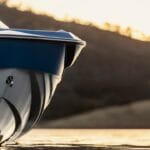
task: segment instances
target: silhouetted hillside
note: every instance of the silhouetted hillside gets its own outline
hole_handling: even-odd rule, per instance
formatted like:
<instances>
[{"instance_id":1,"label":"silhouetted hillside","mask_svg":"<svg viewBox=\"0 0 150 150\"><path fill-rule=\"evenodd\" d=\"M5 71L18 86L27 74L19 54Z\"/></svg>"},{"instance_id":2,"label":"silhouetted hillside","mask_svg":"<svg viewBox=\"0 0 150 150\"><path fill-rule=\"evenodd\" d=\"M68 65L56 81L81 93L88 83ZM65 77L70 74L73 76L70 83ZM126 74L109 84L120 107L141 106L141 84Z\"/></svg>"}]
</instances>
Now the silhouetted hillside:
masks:
<instances>
[{"instance_id":1,"label":"silhouetted hillside","mask_svg":"<svg viewBox=\"0 0 150 150\"><path fill-rule=\"evenodd\" d=\"M131 102L150 98L150 43L146 42L143 42L127 38L116 33L101 30L95 27L85 25L81 25L74 22L69 23L57 21L50 17L42 15L36 15L28 11L24 12L20 12L14 8L9 8L4 5L0 5L0 20L4 21L8 25L13 28L22 28L56 30L63 29L74 33L87 42L87 46L82 53L80 57L74 67L65 73L63 81L59 87L52 101L51 106L47 110L46 117L54 118L90 110L95 108L102 107L110 105L120 105Z\"/></svg>"}]
</instances>

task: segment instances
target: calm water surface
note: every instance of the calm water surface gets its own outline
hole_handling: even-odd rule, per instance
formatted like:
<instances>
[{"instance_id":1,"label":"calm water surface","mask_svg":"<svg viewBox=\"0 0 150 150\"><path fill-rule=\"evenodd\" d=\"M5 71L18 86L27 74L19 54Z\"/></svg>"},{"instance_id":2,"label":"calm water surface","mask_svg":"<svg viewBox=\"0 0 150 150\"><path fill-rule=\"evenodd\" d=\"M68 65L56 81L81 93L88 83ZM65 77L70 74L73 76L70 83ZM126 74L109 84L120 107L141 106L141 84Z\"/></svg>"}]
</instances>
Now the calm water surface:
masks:
<instances>
[{"instance_id":1,"label":"calm water surface","mask_svg":"<svg viewBox=\"0 0 150 150\"><path fill-rule=\"evenodd\" d=\"M16 143L4 145L0 148L0 150L150 150L150 130L127 130L105 129L107 130L99 129L86 129L82 130L78 129L35 129L30 132L18 140Z\"/></svg>"}]
</instances>

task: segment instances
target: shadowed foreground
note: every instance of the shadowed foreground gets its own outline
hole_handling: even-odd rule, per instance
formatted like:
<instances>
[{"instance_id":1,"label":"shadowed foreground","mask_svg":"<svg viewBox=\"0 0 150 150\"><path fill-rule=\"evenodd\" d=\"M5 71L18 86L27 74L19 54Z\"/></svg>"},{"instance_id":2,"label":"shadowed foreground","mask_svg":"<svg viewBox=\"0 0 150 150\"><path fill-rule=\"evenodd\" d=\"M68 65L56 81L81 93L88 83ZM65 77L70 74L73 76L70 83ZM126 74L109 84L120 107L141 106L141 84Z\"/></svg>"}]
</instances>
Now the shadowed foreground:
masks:
<instances>
[{"instance_id":1,"label":"shadowed foreground","mask_svg":"<svg viewBox=\"0 0 150 150\"><path fill-rule=\"evenodd\" d=\"M86 129L82 130L78 129L34 129L23 137L19 139L17 143L13 144L7 144L0 149L5 150L27 150L31 149L38 150L50 150L48 149L55 150L131 150L129 149L134 150L140 149L145 150L150 149L150 130L122 130L124 129L119 130L107 129L109 130L101 129Z\"/></svg>"}]
</instances>

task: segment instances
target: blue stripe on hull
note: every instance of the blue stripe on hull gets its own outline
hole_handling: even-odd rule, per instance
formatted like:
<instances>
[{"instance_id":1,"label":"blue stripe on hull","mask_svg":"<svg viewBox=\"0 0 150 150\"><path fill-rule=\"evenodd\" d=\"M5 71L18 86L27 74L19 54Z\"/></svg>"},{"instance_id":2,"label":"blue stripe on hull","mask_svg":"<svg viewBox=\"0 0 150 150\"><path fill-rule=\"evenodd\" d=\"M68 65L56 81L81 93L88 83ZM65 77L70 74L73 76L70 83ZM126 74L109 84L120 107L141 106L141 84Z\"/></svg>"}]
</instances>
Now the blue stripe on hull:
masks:
<instances>
[{"instance_id":1,"label":"blue stripe on hull","mask_svg":"<svg viewBox=\"0 0 150 150\"><path fill-rule=\"evenodd\" d=\"M35 40L11 39L0 39L0 68L14 68L27 69L36 71L47 72L52 74L61 75L64 68L65 50L65 44L61 43L57 44L46 41Z\"/></svg>"}]
</instances>

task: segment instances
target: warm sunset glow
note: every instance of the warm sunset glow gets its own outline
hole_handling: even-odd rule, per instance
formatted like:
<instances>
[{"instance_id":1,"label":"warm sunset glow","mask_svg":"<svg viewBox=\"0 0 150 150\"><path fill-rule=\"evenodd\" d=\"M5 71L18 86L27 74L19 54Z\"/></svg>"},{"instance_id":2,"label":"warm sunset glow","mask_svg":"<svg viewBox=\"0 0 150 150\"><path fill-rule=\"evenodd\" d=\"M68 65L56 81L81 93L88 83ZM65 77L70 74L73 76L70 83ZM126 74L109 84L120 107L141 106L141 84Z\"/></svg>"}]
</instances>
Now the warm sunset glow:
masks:
<instances>
[{"instance_id":1,"label":"warm sunset glow","mask_svg":"<svg viewBox=\"0 0 150 150\"><path fill-rule=\"evenodd\" d=\"M144 148L142 149L142 146L149 146L150 144L150 130L144 130L136 129L138 130L116 129L34 129L31 131L19 140L18 143L21 145L29 145L33 144L36 145L40 144L60 146L62 145L63 147L66 145L70 146L77 145L84 145L96 147L102 146L117 145L122 145L126 146L126 149L122 148L122 149L127 150L127 146L127 145L138 146L136 147L137 148L133 150L138 150L139 145L140 149L145 150L150 148ZM121 146L119 149L117 148L118 150L121 149Z\"/></svg>"},{"instance_id":2,"label":"warm sunset glow","mask_svg":"<svg viewBox=\"0 0 150 150\"><path fill-rule=\"evenodd\" d=\"M121 26L122 27L119 32L119 33L127 35L126 31L127 27L132 27L130 28L135 29L130 36L134 38L139 37L140 39L144 35L140 32L142 32L147 35L146 39L150 41L150 22L149 17L150 11L149 6L150 8L150 1L148 0L9 0L8 5L8 6L12 7L13 6L19 6L20 11L21 10L32 9L34 12L39 13L45 13L53 16L57 19L61 20L65 20L69 21L73 19L77 19L77 18L81 20L81 23L90 22L94 23L95 25L104 28L102 29L107 29L105 25L103 25L103 23L108 22L112 24L117 24Z\"/></svg>"}]
</instances>

